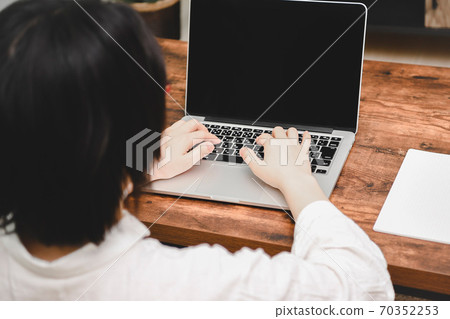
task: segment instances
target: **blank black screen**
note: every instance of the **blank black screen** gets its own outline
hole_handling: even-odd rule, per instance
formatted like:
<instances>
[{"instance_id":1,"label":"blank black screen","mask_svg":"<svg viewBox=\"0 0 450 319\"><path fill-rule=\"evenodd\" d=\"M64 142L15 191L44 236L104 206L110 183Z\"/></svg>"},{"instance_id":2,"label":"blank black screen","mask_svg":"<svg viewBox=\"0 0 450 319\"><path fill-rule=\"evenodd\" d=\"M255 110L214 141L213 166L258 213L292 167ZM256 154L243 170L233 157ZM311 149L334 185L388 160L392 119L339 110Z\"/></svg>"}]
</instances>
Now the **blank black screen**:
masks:
<instances>
[{"instance_id":1,"label":"blank black screen","mask_svg":"<svg viewBox=\"0 0 450 319\"><path fill-rule=\"evenodd\" d=\"M237 120L242 123L252 123L272 104L272 108L254 125L266 123L313 127L323 127L356 131L363 49L365 33L365 9L362 5L274 0L191 0L187 96L187 110L189 114L205 116L211 119ZM291 86L283 96L282 93ZM323 54L321 58L311 66Z\"/></svg>"}]
</instances>

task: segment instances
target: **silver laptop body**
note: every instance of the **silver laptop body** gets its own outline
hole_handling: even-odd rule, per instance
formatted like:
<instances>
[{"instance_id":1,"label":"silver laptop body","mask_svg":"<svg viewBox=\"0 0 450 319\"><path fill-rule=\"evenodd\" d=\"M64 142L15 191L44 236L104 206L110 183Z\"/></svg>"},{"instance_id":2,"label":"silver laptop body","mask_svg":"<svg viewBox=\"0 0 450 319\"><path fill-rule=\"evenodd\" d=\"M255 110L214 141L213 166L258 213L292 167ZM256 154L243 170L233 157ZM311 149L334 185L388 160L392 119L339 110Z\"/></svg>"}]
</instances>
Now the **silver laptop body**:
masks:
<instances>
[{"instance_id":1,"label":"silver laptop body","mask_svg":"<svg viewBox=\"0 0 450 319\"><path fill-rule=\"evenodd\" d=\"M256 177L237 154L239 146L255 147L255 152L262 151L251 143L255 137L265 131L269 133L274 126L296 127L300 134L307 129L312 136L310 159L315 177L326 195L331 195L355 139L358 123L363 58L367 19L367 7L361 3L285 0L191 0L185 120L195 119L205 124L210 132L220 137L224 142L216 146L216 150L190 170L172 179L156 181L144 187L143 191L280 209L289 209L281 193Z\"/></svg>"}]
</instances>

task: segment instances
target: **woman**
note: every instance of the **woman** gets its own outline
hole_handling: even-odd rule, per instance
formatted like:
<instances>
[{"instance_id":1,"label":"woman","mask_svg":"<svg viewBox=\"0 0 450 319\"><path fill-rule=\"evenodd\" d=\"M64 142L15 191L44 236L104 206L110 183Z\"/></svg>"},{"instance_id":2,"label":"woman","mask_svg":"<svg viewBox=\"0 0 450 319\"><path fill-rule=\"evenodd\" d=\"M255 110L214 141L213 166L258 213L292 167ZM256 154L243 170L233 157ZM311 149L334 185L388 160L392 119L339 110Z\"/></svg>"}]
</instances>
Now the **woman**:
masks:
<instances>
[{"instance_id":1,"label":"woman","mask_svg":"<svg viewBox=\"0 0 450 319\"><path fill-rule=\"evenodd\" d=\"M296 129L274 128L272 136L262 135L257 142L265 147L265 166L259 163L251 150L241 149L241 155L257 176L283 193L296 220L292 253L281 253L271 258L261 250L243 249L233 255L220 246L203 245L181 249L164 246L150 237L146 227L124 209L124 198L146 181L146 175L125 166L125 141L144 128L163 131L166 75L162 57L156 41L133 10L123 5L93 1L24 0L13 4L0 13L0 142L2 149L0 160L0 222L3 233L0 237L0 300L73 299L149 299L251 300L304 299L393 299L393 289L382 253L360 228L340 212L327 200L310 171L308 158L309 140L306 132L303 145L289 146L288 165L278 165L279 148L269 144L271 138L299 138ZM218 141L201 123L178 121L163 132L171 138L172 160L154 172L151 179L170 178L192 167L192 141L203 140L202 155L207 155ZM304 159L301 166L295 165L298 153ZM137 64L151 74L150 78Z\"/></svg>"}]
</instances>

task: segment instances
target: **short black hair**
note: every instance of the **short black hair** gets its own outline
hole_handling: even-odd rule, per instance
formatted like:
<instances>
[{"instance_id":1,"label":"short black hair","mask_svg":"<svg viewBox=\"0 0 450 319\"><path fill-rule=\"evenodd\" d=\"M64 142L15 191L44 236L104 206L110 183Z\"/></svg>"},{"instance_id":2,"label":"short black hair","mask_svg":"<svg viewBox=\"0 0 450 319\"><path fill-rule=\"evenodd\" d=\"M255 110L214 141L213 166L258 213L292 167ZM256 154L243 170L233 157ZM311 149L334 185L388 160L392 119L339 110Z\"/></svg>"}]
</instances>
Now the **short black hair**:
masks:
<instances>
[{"instance_id":1,"label":"short black hair","mask_svg":"<svg viewBox=\"0 0 450 319\"><path fill-rule=\"evenodd\" d=\"M0 226L5 229L8 224L15 226L15 232L48 245L72 245L86 242L101 243L105 233L116 221L125 182L129 177L136 186L144 180L144 174L126 167L126 140L146 128L161 132L164 124L166 75L163 59L159 45L138 14L125 4L78 0L79 6L73 1L51 0L22 0L14 3L0 12ZM135 62L145 69L153 78L149 77ZM134 62L122 49L132 55Z\"/></svg>"}]
</instances>

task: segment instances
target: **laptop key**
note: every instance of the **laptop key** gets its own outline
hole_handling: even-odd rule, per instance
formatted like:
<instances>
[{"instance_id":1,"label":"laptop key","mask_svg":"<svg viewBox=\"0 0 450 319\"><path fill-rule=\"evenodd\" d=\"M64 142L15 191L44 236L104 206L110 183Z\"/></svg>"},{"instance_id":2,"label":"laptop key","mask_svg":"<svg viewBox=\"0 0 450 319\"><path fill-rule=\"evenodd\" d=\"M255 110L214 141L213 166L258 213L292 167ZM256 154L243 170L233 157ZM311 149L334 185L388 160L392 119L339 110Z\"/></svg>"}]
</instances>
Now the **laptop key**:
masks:
<instances>
[{"instance_id":1,"label":"laptop key","mask_svg":"<svg viewBox=\"0 0 450 319\"><path fill-rule=\"evenodd\" d=\"M327 170L321 169L317 169L315 173L318 174L326 174L327 172Z\"/></svg>"},{"instance_id":2,"label":"laptop key","mask_svg":"<svg viewBox=\"0 0 450 319\"><path fill-rule=\"evenodd\" d=\"M240 156L240 149L239 151L238 149L234 151L233 155L238 156Z\"/></svg>"},{"instance_id":3,"label":"laptop key","mask_svg":"<svg viewBox=\"0 0 450 319\"><path fill-rule=\"evenodd\" d=\"M316 169L316 166L315 165L311 165L311 169L312 173L314 173Z\"/></svg>"},{"instance_id":4,"label":"laptop key","mask_svg":"<svg viewBox=\"0 0 450 319\"><path fill-rule=\"evenodd\" d=\"M245 132L250 132L253 130L249 128L243 128L242 131Z\"/></svg>"},{"instance_id":5,"label":"laptop key","mask_svg":"<svg viewBox=\"0 0 450 319\"><path fill-rule=\"evenodd\" d=\"M233 144L232 148L235 149L240 149L244 146L242 145L244 144L237 143Z\"/></svg>"},{"instance_id":6,"label":"laptop key","mask_svg":"<svg viewBox=\"0 0 450 319\"><path fill-rule=\"evenodd\" d=\"M222 130L218 129L214 129L211 131L211 135L212 134L216 135L221 134Z\"/></svg>"},{"instance_id":7,"label":"laptop key","mask_svg":"<svg viewBox=\"0 0 450 319\"><path fill-rule=\"evenodd\" d=\"M228 159L228 155L219 154L215 159L215 161L227 161Z\"/></svg>"},{"instance_id":8,"label":"laptop key","mask_svg":"<svg viewBox=\"0 0 450 319\"><path fill-rule=\"evenodd\" d=\"M223 142L220 146L220 147L225 148L232 148L230 147L234 144L230 142Z\"/></svg>"},{"instance_id":9,"label":"laptop key","mask_svg":"<svg viewBox=\"0 0 450 319\"><path fill-rule=\"evenodd\" d=\"M233 127L232 130L235 131L239 131L242 129L239 127Z\"/></svg>"},{"instance_id":10,"label":"laptop key","mask_svg":"<svg viewBox=\"0 0 450 319\"><path fill-rule=\"evenodd\" d=\"M320 138L316 135L311 135L311 138L313 139L317 139Z\"/></svg>"},{"instance_id":11,"label":"laptop key","mask_svg":"<svg viewBox=\"0 0 450 319\"><path fill-rule=\"evenodd\" d=\"M228 136L224 136L222 139L223 142L230 142L234 140L234 137Z\"/></svg>"},{"instance_id":12,"label":"laptop key","mask_svg":"<svg viewBox=\"0 0 450 319\"><path fill-rule=\"evenodd\" d=\"M256 133L263 133L263 130L259 129L253 129L253 132Z\"/></svg>"},{"instance_id":13,"label":"laptop key","mask_svg":"<svg viewBox=\"0 0 450 319\"><path fill-rule=\"evenodd\" d=\"M205 160L207 160L214 161L216 158L217 154L211 153L206 156L202 158Z\"/></svg>"},{"instance_id":14,"label":"laptop key","mask_svg":"<svg viewBox=\"0 0 450 319\"><path fill-rule=\"evenodd\" d=\"M211 152L215 154L220 154L222 153L224 149L219 147L217 147Z\"/></svg>"},{"instance_id":15,"label":"laptop key","mask_svg":"<svg viewBox=\"0 0 450 319\"><path fill-rule=\"evenodd\" d=\"M224 129L222 132L223 135L227 135L227 136L231 135L233 131L231 130Z\"/></svg>"},{"instance_id":16,"label":"laptop key","mask_svg":"<svg viewBox=\"0 0 450 319\"><path fill-rule=\"evenodd\" d=\"M323 140L330 140L330 137L328 136L320 136L320 139Z\"/></svg>"},{"instance_id":17,"label":"laptop key","mask_svg":"<svg viewBox=\"0 0 450 319\"><path fill-rule=\"evenodd\" d=\"M246 144L255 144L255 139L251 138L248 138L244 140L243 143Z\"/></svg>"},{"instance_id":18,"label":"laptop key","mask_svg":"<svg viewBox=\"0 0 450 319\"><path fill-rule=\"evenodd\" d=\"M326 160L330 160L334 157L336 150L335 148L326 147L322 147L321 152L321 158Z\"/></svg>"},{"instance_id":19,"label":"laptop key","mask_svg":"<svg viewBox=\"0 0 450 319\"><path fill-rule=\"evenodd\" d=\"M210 125L210 128L217 129L221 128L220 127L219 125Z\"/></svg>"},{"instance_id":20,"label":"laptop key","mask_svg":"<svg viewBox=\"0 0 450 319\"><path fill-rule=\"evenodd\" d=\"M209 128L211 126L208 124L202 124L207 128Z\"/></svg>"},{"instance_id":21,"label":"laptop key","mask_svg":"<svg viewBox=\"0 0 450 319\"><path fill-rule=\"evenodd\" d=\"M240 164L244 163L244 161L242 157L240 156L236 156L236 163Z\"/></svg>"},{"instance_id":22,"label":"laptop key","mask_svg":"<svg viewBox=\"0 0 450 319\"><path fill-rule=\"evenodd\" d=\"M326 140L319 140L316 144L316 145L321 146L326 146L328 145L328 141Z\"/></svg>"},{"instance_id":23,"label":"laptop key","mask_svg":"<svg viewBox=\"0 0 450 319\"><path fill-rule=\"evenodd\" d=\"M229 130L232 128L229 126L222 126L220 128L225 130Z\"/></svg>"},{"instance_id":24,"label":"laptop key","mask_svg":"<svg viewBox=\"0 0 450 319\"><path fill-rule=\"evenodd\" d=\"M253 133L249 132L244 132L242 136L242 137L247 138L251 138L253 135Z\"/></svg>"},{"instance_id":25,"label":"laptop key","mask_svg":"<svg viewBox=\"0 0 450 319\"><path fill-rule=\"evenodd\" d=\"M332 136L331 141L341 141L341 138L337 137L333 137Z\"/></svg>"},{"instance_id":26,"label":"laptop key","mask_svg":"<svg viewBox=\"0 0 450 319\"><path fill-rule=\"evenodd\" d=\"M223 152L223 154L227 155L231 155L235 152L234 151L233 149L224 149Z\"/></svg>"},{"instance_id":27,"label":"laptop key","mask_svg":"<svg viewBox=\"0 0 450 319\"><path fill-rule=\"evenodd\" d=\"M320 157L320 153L316 152L310 152L310 155L308 155L312 158L319 158Z\"/></svg>"},{"instance_id":28,"label":"laptop key","mask_svg":"<svg viewBox=\"0 0 450 319\"><path fill-rule=\"evenodd\" d=\"M325 166L326 167L330 166L331 162L330 160L318 159L313 159L312 162L313 165L321 166Z\"/></svg>"},{"instance_id":29,"label":"laptop key","mask_svg":"<svg viewBox=\"0 0 450 319\"><path fill-rule=\"evenodd\" d=\"M235 136L239 137L243 135L241 134L244 132L234 131L232 135L233 136L237 137Z\"/></svg>"},{"instance_id":30,"label":"laptop key","mask_svg":"<svg viewBox=\"0 0 450 319\"><path fill-rule=\"evenodd\" d=\"M240 164L244 163L244 161L242 157L238 156L234 156L235 160L236 163Z\"/></svg>"},{"instance_id":31,"label":"laptop key","mask_svg":"<svg viewBox=\"0 0 450 319\"><path fill-rule=\"evenodd\" d=\"M264 158L264 147L259 145L255 145L253 148L253 149L257 156L261 157L259 158Z\"/></svg>"},{"instance_id":32,"label":"laptop key","mask_svg":"<svg viewBox=\"0 0 450 319\"><path fill-rule=\"evenodd\" d=\"M320 150L320 146L310 146L310 151L314 152L318 152Z\"/></svg>"},{"instance_id":33,"label":"laptop key","mask_svg":"<svg viewBox=\"0 0 450 319\"><path fill-rule=\"evenodd\" d=\"M328 146L333 147L338 147L339 146L339 142L335 141L330 141Z\"/></svg>"},{"instance_id":34,"label":"laptop key","mask_svg":"<svg viewBox=\"0 0 450 319\"><path fill-rule=\"evenodd\" d=\"M253 136L251 136L252 138L256 138L260 136L262 133L253 133Z\"/></svg>"},{"instance_id":35,"label":"laptop key","mask_svg":"<svg viewBox=\"0 0 450 319\"><path fill-rule=\"evenodd\" d=\"M271 134L272 134L272 130L265 130L264 133Z\"/></svg>"}]
</instances>

